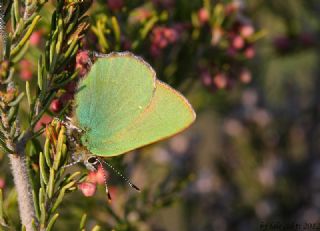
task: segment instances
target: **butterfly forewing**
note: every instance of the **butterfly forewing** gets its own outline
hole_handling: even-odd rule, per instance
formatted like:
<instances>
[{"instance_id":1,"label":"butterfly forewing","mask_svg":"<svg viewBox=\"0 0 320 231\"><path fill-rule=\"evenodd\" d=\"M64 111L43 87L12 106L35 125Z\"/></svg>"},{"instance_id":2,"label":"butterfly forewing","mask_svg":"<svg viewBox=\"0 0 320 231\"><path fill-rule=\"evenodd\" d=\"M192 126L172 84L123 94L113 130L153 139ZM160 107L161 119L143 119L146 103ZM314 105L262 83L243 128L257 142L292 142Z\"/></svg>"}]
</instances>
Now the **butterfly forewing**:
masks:
<instances>
[{"instance_id":1,"label":"butterfly forewing","mask_svg":"<svg viewBox=\"0 0 320 231\"><path fill-rule=\"evenodd\" d=\"M78 126L86 131L82 140L84 145L90 150L96 146L92 144L100 143L110 138L120 131L129 126L150 104L155 90L155 74L151 67L141 59L135 57L129 53L113 53L107 57L98 59L92 67L86 78L79 83L78 90L75 99L76 104L75 115L75 119Z\"/></svg>"}]
</instances>

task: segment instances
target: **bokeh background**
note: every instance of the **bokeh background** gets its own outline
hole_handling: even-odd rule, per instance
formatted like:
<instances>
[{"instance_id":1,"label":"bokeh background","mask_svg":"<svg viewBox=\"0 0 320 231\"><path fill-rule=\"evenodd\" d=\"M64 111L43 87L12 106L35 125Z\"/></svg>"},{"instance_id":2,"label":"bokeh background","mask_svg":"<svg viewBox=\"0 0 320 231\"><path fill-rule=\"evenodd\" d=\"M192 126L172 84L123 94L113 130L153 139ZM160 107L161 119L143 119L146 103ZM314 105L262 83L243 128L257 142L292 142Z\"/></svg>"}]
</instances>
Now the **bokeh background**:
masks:
<instances>
[{"instance_id":1,"label":"bokeh background","mask_svg":"<svg viewBox=\"0 0 320 231\"><path fill-rule=\"evenodd\" d=\"M103 185L99 185L96 195L85 197L80 189L68 195L61 208L56 230L68 230L78 226L81 216L86 212L88 219L88 228L98 224L102 230L176 231L180 230L193 231L230 230L241 231L260 230L261 223L298 224L318 224L320 215L320 158L319 154L320 138L319 122L320 118L320 52L320 2L316 0L236 0L232 1L222 0L155 0L151 1L135 0L99 0L93 2L88 12L92 24L82 42L82 49L104 53L127 50L145 58L155 69L159 78L167 82L187 96L197 112L197 120L188 130L168 140L110 160L112 164L142 189L141 194L131 188L113 172L108 172L112 203L107 201ZM40 12L45 18L31 38L28 52L18 68L21 82L34 79L37 60L44 46L43 40L47 35L51 15L55 2ZM5 206L10 217L18 223L16 197L6 159L1 162L1 183L5 196ZM43 122L47 121L72 99L72 93L67 89L57 96ZM83 71L86 64L82 59L84 53L79 52L75 66ZM85 168L80 165L69 170L81 169L86 172Z\"/></svg>"}]
</instances>

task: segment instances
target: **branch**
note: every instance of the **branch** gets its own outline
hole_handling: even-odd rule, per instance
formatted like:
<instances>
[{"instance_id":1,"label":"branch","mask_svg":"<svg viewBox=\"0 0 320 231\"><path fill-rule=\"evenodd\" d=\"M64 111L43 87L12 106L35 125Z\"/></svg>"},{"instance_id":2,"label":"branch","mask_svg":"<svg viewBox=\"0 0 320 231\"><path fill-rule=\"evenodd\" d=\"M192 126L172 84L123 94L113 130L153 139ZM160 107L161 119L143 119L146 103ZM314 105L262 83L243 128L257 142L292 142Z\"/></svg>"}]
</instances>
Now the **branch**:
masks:
<instances>
[{"instance_id":1,"label":"branch","mask_svg":"<svg viewBox=\"0 0 320 231\"><path fill-rule=\"evenodd\" d=\"M25 151L24 151L26 144L27 140L31 137L31 132L27 132L22 138L20 142L17 143L15 149L13 144L7 144L11 150L16 150L16 154L8 154L11 166L11 170L18 197L18 201L21 223L25 226L27 231L34 231L33 226L38 223L35 216L35 211L33 201L31 185L29 181L28 173L28 169L26 165Z\"/></svg>"},{"instance_id":2,"label":"branch","mask_svg":"<svg viewBox=\"0 0 320 231\"><path fill-rule=\"evenodd\" d=\"M21 222L26 228L27 231L33 231L33 222L36 222L35 215L35 211L33 205L32 193L30 184L28 180L28 172L26 164L26 161L24 153L18 154L9 154L10 164L14 182L17 192L19 204L19 210Z\"/></svg>"}]
</instances>

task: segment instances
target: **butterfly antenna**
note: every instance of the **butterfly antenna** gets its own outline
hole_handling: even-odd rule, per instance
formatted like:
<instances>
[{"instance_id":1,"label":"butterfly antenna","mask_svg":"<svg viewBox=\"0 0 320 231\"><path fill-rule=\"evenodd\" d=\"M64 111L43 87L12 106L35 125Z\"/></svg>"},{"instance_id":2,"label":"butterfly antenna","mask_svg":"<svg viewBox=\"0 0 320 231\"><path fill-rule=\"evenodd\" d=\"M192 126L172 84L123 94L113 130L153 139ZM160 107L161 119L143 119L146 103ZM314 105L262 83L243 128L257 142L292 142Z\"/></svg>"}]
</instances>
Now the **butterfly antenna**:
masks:
<instances>
[{"instance_id":1,"label":"butterfly antenna","mask_svg":"<svg viewBox=\"0 0 320 231\"><path fill-rule=\"evenodd\" d=\"M135 190L140 191L140 188L139 188L135 185L126 177L119 171L116 169L109 163L104 160L101 159L100 161L101 161L106 165L119 176L128 183L130 187L134 188Z\"/></svg>"},{"instance_id":2,"label":"butterfly antenna","mask_svg":"<svg viewBox=\"0 0 320 231\"><path fill-rule=\"evenodd\" d=\"M103 170L103 174L105 185L105 190L108 197L108 200L111 201L111 195L108 188L107 179L105 172L105 168L104 168L103 164L100 159L96 159L99 161L101 167L104 171Z\"/></svg>"}]
</instances>

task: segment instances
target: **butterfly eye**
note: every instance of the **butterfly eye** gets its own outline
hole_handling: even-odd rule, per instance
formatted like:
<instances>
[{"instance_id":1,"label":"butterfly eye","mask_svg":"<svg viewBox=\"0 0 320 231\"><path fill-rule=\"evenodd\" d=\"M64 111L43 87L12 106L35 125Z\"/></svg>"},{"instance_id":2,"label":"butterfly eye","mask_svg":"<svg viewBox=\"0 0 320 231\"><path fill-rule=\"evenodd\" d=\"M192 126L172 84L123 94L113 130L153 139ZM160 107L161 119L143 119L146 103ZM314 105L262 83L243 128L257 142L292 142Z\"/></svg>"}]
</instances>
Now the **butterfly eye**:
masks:
<instances>
[{"instance_id":1,"label":"butterfly eye","mask_svg":"<svg viewBox=\"0 0 320 231\"><path fill-rule=\"evenodd\" d=\"M90 157L87 159L88 163L89 163L93 165L99 164L98 163L98 161L96 157Z\"/></svg>"}]
</instances>

